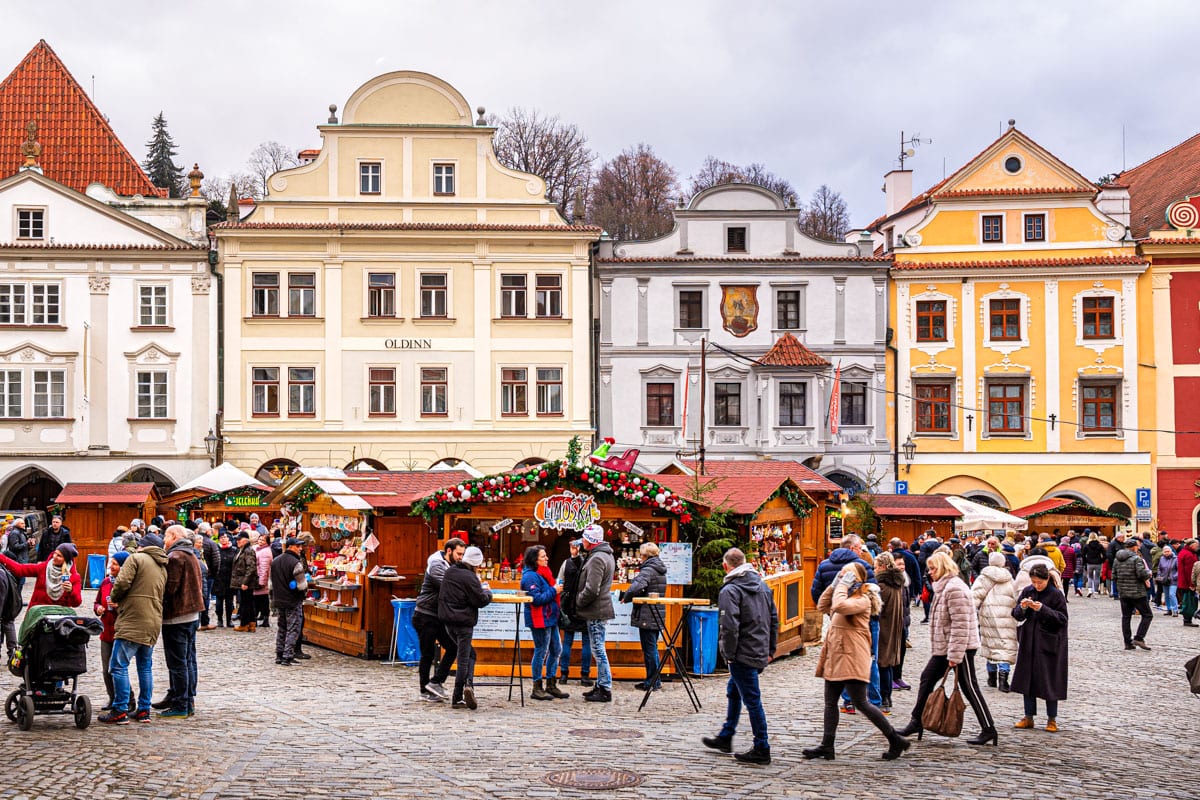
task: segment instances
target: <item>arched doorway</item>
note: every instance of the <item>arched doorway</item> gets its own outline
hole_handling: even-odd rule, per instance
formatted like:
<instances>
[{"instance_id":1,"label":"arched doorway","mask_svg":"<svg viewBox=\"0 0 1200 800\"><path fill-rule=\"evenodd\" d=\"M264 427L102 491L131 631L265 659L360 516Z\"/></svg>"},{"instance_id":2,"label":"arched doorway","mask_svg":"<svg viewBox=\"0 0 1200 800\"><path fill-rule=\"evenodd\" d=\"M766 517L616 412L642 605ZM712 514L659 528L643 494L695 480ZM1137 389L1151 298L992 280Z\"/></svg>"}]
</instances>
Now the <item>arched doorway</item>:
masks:
<instances>
[{"instance_id":1,"label":"arched doorway","mask_svg":"<svg viewBox=\"0 0 1200 800\"><path fill-rule=\"evenodd\" d=\"M856 494L865 490L866 486L856 477L847 473L839 471L834 471L825 475L825 477L842 487L852 497Z\"/></svg>"},{"instance_id":2,"label":"arched doorway","mask_svg":"<svg viewBox=\"0 0 1200 800\"><path fill-rule=\"evenodd\" d=\"M539 464L546 463L546 459L538 457L530 457L518 462L514 465L514 469L521 469L534 466Z\"/></svg>"},{"instance_id":3,"label":"arched doorway","mask_svg":"<svg viewBox=\"0 0 1200 800\"><path fill-rule=\"evenodd\" d=\"M51 475L37 467L31 466L17 470L0 488L0 510L47 510L64 486Z\"/></svg>"},{"instance_id":4,"label":"arched doorway","mask_svg":"<svg viewBox=\"0 0 1200 800\"><path fill-rule=\"evenodd\" d=\"M255 473L255 479L267 486L276 486L295 469L299 468L299 464L289 459L283 458L277 458L264 463Z\"/></svg>"},{"instance_id":5,"label":"arched doorway","mask_svg":"<svg viewBox=\"0 0 1200 800\"><path fill-rule=\"evenodd\" d=\"M116 482L121 483L154 483L160 498L170 494L175 490L176 484L169 476L154 467L146 466L140 466L131 470Z\"/></svg>"},{"instance_id":6,"label":"arched doorway","mask_svg":"<svg viewBox=\"0 0 1200 800\"><path fill-rule=\"evenodd\" d=\"M351 462L344 467L344 471L387 471L388 469L384 463L376 459L363 457L365 458L359 458Z\"/></svg>"},{"instance_id":7,"label":"arched doorway","mask_svg":"<svg viewBox=\"0 0 1200 800\"><path fill-rule=\"evenodd\" d=\"M1003 499L994 494L977 490L961 495L966 499L997 510L1003 511L1007 511L1008 507L1004 504Z\"/></svg>"},{"instance_id":8,"label":"arched doorway","mask_svg":"<svg viewBox=\"0 0 1200 800\"><path fill-rule=\"evenodd\" d=\"M1091 499L1085 495L1075 491L1061 490L1050 493L1043 499L1062 498L1069 499L1078 501L1088 505L1094 505Z\"/></svg>"},{"instance_id":9,"label":"arched doorway","mask_svg":"<svg viewBox=\"0 0 1200 800\"><path fill-rule=\"evenodd\" d=\"M1133 519L1132 511L1129 505L1123 502L1117 502L1109 505L1107 510L1114 513L1120 514L1128 520Z\"/></svg>"}]
</instances>

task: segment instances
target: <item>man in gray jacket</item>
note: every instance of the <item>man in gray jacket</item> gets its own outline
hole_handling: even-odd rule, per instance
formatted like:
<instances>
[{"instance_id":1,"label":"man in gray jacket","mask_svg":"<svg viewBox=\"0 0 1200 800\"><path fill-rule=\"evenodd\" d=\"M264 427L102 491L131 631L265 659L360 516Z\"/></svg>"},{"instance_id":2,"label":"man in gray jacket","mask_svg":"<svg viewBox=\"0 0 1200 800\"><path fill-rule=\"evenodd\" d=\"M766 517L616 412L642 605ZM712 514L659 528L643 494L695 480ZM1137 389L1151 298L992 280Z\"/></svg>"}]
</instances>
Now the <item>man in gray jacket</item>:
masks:
<instances>
[{"instance_id":1,"label":"man in gray jacket","mask_svg":"<svg viewBox=\"0 0 1200 800\"><path fill-rule=\"evenodd\" d=\"M597 681L591 691L583 693L585 700L591 702L611 702L612 675L605 648L606 630L607 621L616 617L612 596L612 585L615 568L615 560L610 546L604 542L604 530L598 525L593 524L585 528L582 535L584 546L588 553L582 565L576 602L576 615L586 621L592 654L597 670Z\"/></svg>"},{"instance_id":2,"label":"man in gray jacket","mask_svg":"<svg viewBox=\"0 0 1200 800\"><path fill-rule=\"evenodd\" d=\"M1119 594L1122 614L1122 633L1126 650L1140 649L1151 650L1144 640L1153 617L1147 593L1151 580L1151 572L1139 553L1140 541L1132 535L1125 539L1123 548L1114 555L1112 574L1114 583ZM1136 611L1139 615L1139 623L1136 634L1131 634L1131 616Z\"/></svg>"},{"instance_id":3,"label":"man in gray jacket","mask_svg":"<svg viewBox=\"0 0 1200 800\"><path fill-rule=\"evenodd\" d=\"M732 741L744 703L750 720L753 734L753 749L734 755L739 762L768 765L771 760L765 713L761 701L758 676L767 665L777 645L778 616L771 592L740 549L732 548L724 554L723 565L726 575L718 598L720 650L729 667L730 676L727 688L727 717L721 732L715 737L702 737L704 746L726 753L732 752Z\"/></svg>"}]
</instances>

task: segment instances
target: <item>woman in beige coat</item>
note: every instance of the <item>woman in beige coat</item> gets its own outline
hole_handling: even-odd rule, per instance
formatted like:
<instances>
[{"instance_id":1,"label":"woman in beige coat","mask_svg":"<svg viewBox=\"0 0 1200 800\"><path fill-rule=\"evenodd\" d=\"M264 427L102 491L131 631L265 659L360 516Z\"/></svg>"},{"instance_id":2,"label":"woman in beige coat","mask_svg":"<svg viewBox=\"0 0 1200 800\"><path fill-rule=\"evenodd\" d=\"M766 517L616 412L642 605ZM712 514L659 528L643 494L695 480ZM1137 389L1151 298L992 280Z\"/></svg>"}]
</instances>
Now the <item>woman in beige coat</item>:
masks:
<instances>
[{"instance_id":1,"label":"woman in beige coat","mask_svg":"<svg viewBox=\"0 0 1200 800\"><path fill-rule=\"evenodd\" d=\"M858 712L866 716L887 738L890 748L881 756L885 760L897 759L910 745L909 741L898 735L880 709L867 701L867 689L872 668L870 618L879 613L881 605L878 594L869 590L866 571L859 562L851 562L842 569L838 578L820 597L817 609L832 617L818 661L816 676L824 678L824 727L820 747L803 749L805 759L823 758L830 761L835 758L834 742L840 715L839 698L845 689Z\"/></svg>"},{"instance_id":2,"label":"woman in beige coat","mask_svg":"<svg viewBox=\"0 0 1200 800\"><path fill-rule=\"evenodd\" d=\"M1016 660L1018 647L1017 621L1011 614L1016 605L1018 593L1012 576L1007 568L1004 553L994 552L988 556L988 566L983 569L971 588L972 595L979 621L980 641L979 654L986 659L987 685L1005 693L1009 692L1009 678L1011 666Z\"/></svg>"}]
</instances>

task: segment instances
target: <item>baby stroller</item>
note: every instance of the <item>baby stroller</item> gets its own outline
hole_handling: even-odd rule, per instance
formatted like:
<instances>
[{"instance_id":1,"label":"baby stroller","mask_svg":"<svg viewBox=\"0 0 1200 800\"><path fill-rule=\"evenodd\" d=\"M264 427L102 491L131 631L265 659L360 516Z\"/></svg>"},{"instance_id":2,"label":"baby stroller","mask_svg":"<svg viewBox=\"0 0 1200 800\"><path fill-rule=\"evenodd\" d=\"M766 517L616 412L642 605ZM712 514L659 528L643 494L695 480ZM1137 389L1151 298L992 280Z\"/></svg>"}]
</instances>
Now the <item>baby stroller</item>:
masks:
<instances>
[{"instance_id":1,"label":"baby stroller","mask_svg":"<svg viewBox=\"0 0 1200 800\"><path fill-rule=\"evenodd\" d=\"M99 619L80 616L72 608L60 606L38 606L28 611L18 637L18 649L9 665L10 672L22 679L22 685L9 695L5 703L5 715L23 731L31 730L34 715L73 714L76 727L83 730L91 724L92 710L89 697L77 693L77 677L87 671L87 642L103 631L103 625Z\"/></svg>"}]
</instances>

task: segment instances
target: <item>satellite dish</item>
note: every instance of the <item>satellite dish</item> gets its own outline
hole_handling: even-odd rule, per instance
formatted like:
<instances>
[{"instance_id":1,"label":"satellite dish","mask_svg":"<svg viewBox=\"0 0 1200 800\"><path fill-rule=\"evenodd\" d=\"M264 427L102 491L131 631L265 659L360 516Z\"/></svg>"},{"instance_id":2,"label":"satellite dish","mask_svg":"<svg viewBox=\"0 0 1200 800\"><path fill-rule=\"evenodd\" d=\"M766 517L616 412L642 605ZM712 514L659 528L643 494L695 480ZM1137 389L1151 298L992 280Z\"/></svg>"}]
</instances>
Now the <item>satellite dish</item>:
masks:
<instances>
[{"instance_id":1,"label":"satellite dish","mask_svg":"<svg viewBox=\"0 0 1200 800\"><path fill-rule=\"evenodd\" d=\"M910 148L905 151L905 155L909 157L911 157L915 155L915 149L911 148Z\"/></svg>"}]
</instances>

